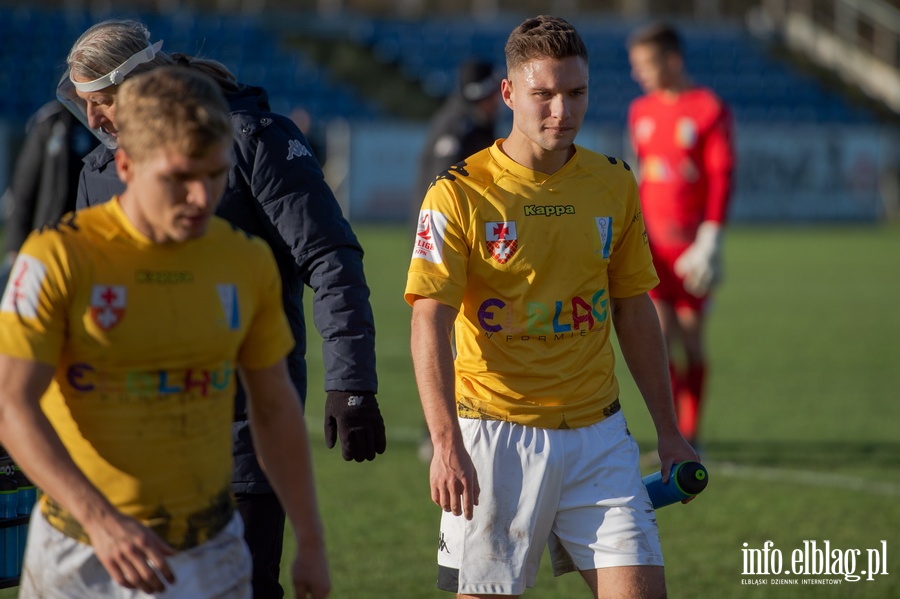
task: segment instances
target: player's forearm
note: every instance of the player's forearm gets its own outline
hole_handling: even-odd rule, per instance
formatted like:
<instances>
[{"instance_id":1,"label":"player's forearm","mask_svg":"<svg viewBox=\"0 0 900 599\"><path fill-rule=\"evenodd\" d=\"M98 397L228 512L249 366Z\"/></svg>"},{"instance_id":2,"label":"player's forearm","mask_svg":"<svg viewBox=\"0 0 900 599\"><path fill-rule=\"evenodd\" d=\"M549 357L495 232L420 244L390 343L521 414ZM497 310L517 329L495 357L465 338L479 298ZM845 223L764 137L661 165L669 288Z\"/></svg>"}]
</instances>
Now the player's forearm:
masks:
<instances>
[{"instance_id":1,"label":"player's forearm","mask_svg":"<svg viewBox=\"0 0 900 599\"><path fill-rule=\"evenodd\" d=\"M36 381L52 378L52 366L37 365L38 371L44 371L28 382L23 379L22 371L33 367L35 363L3 357L0 361L0 380L4 381L4 388L0 401L0 441L16 463L36 486L53 499L81 523L89 535L93 525L98 525L117 512L100 491L91 483L74 462L56 432L39 407L39 398L47 385ZM18 371L18 375L10 371Z\"/></svg>"},{"instance_id":2,"label":"player's forearm","mask_svg":"<svg viewBox=\"0 0 900 599\"><path fill-rule=\"evenodd\" d=\"M284 369L282 379L277 386L267 385L263 388L249 382L251 430L259 459L289 518L299 541L309 544L320 544L324 542L323 531L316 498L313 472L310 455L308 437L300 403L295 390L289 383Z\"/></svg>"},{"instance_id":3,"label":"player's forearm","mask_svg":"<svg viewBox=\"0 0 900 599\"><path fill-rule=\"evenodd\" d=\"M678 433L668 374L668 360L664 340L653 303L646 294L629 298L614 298L613 303L613 321L622 354L652 418L658 437L662 438Z\"/></svg>"},{"instance_id":4,"label":"player's forearm","mask_svg":"<svg viewBox=\"0 0 900 599\"><path fill-rule=\"evenodd\" d=\"M433 300L421 299L414 303L411 330L411 350L415 375L425 418L435 449L461 440L461 434L456 416L455 385L452 350L450 335L456 311Z\"/></svg>"},{"instance_id":5,"label":"player's forearm","mask_svg":"<svg viewBox=\"0 0 900 599\"><path fill-rule=\"evenodd\" d=\"M707 179L707 197L706 206L704 214L704 220L715 223L721 226L725 224L731 195L731 176L730 172L713 172L708 174Z\"/></svg>"}]
</instances>

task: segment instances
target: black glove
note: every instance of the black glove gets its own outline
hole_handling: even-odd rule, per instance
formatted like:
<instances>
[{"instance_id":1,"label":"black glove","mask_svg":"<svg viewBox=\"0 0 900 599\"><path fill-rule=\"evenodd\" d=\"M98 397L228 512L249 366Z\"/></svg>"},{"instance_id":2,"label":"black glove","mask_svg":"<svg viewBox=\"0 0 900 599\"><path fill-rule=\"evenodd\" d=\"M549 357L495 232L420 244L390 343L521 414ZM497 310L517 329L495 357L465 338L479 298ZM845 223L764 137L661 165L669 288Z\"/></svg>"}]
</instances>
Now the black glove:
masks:
<instances>
[{"instance_id":1,"label":"black glove","mask_svg":"<svg viewBox=\"0 0 900 599\"><path fill-rule=\"evenodd\" d=\"M386 439L384 422L374 394L366 392L329 391L326 398L324 427L326 446L330 449L334 446L339 433L343 458L348 461L353 460L358 462L375 459L376 453L383 454L386 448Z\"/></svg>"}]
</instances>

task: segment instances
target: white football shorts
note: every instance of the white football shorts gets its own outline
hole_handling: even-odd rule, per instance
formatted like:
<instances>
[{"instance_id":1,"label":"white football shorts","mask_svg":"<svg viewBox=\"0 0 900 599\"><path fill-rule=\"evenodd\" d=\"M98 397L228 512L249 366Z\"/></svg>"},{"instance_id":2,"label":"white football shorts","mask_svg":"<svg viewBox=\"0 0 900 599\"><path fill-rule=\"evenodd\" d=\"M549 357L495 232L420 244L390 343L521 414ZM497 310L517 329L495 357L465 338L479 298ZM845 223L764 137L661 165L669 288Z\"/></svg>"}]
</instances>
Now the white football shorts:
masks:
<instances>
[{"instance_id":1,"label":"white football shorts","mask_svg":"<svg viewBox=\"0 0 900 599\"><path fill-rule=\"evenodd\" d=\"M167 561L176 579L163 593L151 595L138 590L127 589L114 581L97 558L92 547L68 536L49 525L39 509L35 509L31 516L18 598L23 599L94 599L100 597L114 599L252 599L251 579L252 569L251 558L243 538L243 524L237 511L223 530L206 542L169 557Z\"/></svg>"},{"instance_id":2,"label":"white football shorts","mask_svg":"<svg viewBox=\"0 0 900 599\"><path fill-rule=\"evenodd\" d=\"M569 571L621 566L663 566L663 560L655 514L640 476L638 446L631 435L621 411L593 425L577 429L549 430L494 420L459 419L465 444L474 462L481 491L472 521L446 512L442 516L438 553L439 589L466 594L490 594L519 595L534 584L542 554L548 542L556 576Z\"/></svg>"}]
</instances>

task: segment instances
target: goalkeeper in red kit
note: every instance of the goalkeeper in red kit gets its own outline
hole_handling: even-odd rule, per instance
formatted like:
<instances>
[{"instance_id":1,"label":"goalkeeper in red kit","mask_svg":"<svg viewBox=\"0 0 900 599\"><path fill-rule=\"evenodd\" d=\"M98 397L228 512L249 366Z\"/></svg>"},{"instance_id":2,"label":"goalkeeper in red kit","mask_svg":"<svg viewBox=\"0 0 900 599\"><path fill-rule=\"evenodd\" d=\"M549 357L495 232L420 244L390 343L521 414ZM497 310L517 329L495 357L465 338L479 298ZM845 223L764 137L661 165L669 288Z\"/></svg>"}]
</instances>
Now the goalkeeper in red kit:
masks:
<instances>
[{"instance_id":1,"label":"goalkeeper in red kit","mask_svg":"<svg viewBox=\"0 0 900 599\"><path fill-rule=\"evenodd\" d=\"M666 23L654 23L634 32L628 39L628 54L633 76L646 94L631 103L628 118L629 135L638 159L641 203L654 262L661 283L649 293L656 307L669 350L671 382L679 426L684 437L696 447L708 363L704 337L706 311L711 291L721 278L721 256L722 236L732 184L734 160L731 114L723 101L710 90L696 85L690 79L685 68L679 34Z\"/></svg>"}]
</instances>

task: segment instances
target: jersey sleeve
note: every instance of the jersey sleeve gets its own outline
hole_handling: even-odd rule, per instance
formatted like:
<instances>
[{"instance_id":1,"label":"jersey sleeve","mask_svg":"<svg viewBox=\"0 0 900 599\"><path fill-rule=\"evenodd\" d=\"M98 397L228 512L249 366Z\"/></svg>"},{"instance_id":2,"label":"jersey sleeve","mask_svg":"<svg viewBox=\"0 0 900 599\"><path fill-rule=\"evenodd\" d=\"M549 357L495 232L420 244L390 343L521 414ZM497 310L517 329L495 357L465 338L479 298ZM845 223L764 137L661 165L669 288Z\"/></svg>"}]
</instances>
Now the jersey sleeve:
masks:
<instances>
[{"instance_id":1,"label":"jersey sleeve","mask_svg":"<svg viewBox=\"0 0 900 599\"><path fill-rule=\"evenodd\" d=\"M734 166L734 158L732 121L730 113L726 107L722 106L709 132L708 137L704 150L704 168L707 179L707 199L704 220L711 221L721 224L725 222L732 189L732 174Z\"/></svg>"},{"instance_id":2,"label":"jersey sleeve","mask_svg":"<svg viewBox=\"0 0 900 599\"><path fill-rule=\"evenodd\" d=\"M429 188L420 211L404 297L411 306L418 296L434 299L457 309L461 306L467 282L467 268L471 247L465 224L468 222L459 207L464 192L448 179L442 178Z\"/></svg>"},{"instance_id":3,"label":"jersey sleeve","mask_svg":"<svg viewBox=\"0 0 900 599\"><path fill-rule=\"evenodd\" d=\"M659 281L653 264L648 242L648 238L640 205L636 181L629 171L625 188L625 221L622 225L622 233L618 238L609 263L609 288L611 297L631 297L648 291L657 285Z\"/></svg>"},{"instance_id":4,"label":"jersey sleeve","mask_svg":"<svg viewBox=\"0 0 900 599\"><path fill-rule=\"evenodd\" d=\"M68 268L68 256L58 234L52 231L42 233L34 231L25 241L12 268L7 286L0 301L0 353L56 366L64 344L68 318L68 307L72 286L72 269Z\"/></svg>"},{"instance_id":5,"label":"jersey sleeve","mask_svg":"<svg viewBox=\"0 0 900 599\"><path fill-rule=\"evenodd\" d=\"M257 296L256 309L244 340L238 352L238 364L251 369L258 369L271 366L286 356L293 347L295 342L290 330L283 306L281 290L281 279L271 250L260 239L254 239L253 243L258 247L254 254L253 271L259 275L255 280L255 292Z\"/></svg>"}]
</instances>

